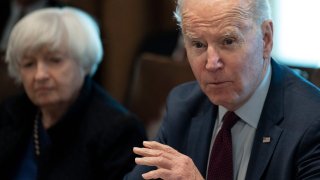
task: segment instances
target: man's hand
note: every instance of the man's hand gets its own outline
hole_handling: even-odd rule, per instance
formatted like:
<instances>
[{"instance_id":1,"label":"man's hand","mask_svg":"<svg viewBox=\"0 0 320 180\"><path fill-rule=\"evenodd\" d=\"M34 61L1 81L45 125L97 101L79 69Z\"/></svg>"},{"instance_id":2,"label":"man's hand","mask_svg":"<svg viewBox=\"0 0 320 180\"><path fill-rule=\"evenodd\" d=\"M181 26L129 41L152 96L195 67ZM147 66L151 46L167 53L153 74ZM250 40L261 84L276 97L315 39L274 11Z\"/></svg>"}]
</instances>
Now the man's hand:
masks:
<instances>
[{"instance_id":1,"label":"man's hand","mask_svg":"<svg viewBox=\"0 0 320 180\"><path fill-rule=\"evenodd\" d=\"M143 144L144 148L140 148L134 147L133 152L143 157L136 158L135 161L138 165L155 166L157 167L157 169L143 174L142 175L144 179L155 179L160 178L166 180L166 179L175 180L185 179L196 180L202 180L204 179L201 175L197 168L194 164L191 158L185 155L180 153L174 149L169 146L153 141L144 141Z\"/></svg>"}]
</instances>

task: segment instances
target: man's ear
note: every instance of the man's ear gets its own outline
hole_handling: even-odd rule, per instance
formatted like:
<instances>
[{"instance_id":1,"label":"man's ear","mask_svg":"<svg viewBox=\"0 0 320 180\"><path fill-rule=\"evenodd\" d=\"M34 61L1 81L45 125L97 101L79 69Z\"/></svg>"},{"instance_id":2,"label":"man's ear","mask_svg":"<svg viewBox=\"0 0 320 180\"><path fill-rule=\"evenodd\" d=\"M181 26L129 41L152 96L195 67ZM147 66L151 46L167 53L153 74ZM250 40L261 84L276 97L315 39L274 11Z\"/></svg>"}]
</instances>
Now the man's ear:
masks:
<instances>
[{"instance_id":1,"label":"man's ear","mask_svg":"<svg viewBox=\"0 0 320 180\"><path fill-rule=\"evenodd\" d=\"M271 20L267 20L263 22L262 27L262 32L264 44L263 57L266 58L270 58L270 56L273 46L273 22Z\"/></svg>"}]
</instances>

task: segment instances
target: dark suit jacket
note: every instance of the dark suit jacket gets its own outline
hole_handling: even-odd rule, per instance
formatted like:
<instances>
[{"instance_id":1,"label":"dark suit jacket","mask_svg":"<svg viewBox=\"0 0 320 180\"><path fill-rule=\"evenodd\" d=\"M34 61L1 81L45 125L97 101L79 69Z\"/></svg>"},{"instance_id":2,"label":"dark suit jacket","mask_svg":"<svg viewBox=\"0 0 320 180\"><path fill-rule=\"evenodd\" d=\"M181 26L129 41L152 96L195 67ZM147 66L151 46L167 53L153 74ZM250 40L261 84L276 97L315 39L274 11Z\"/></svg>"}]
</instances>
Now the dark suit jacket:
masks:
<instances>
[{"instance_id":1,"label":"dark suit jacket","mask_svg":"<svg viewBox=\"0 0 320 180\"><path fill-rule=\"evenodd\" d=\"M145 134L141 123L131 114L124 109L120 104L115 101L100 87L89 78L86 78L85 83L76 102L71 106L67 112L57 124L47 130L51 143L48 147L42 148L43 150L38 161L38 179L53 180L67 179L73 180L86 179L90 180L95 179L107 179L114 180L123 178L124 174L131 170L134 166L134 155L132 151L132 146L141 146L141 142L145 139ZM35 116L38 110L30 101L25 94L6 102L0 106L0 179L12 179L15 173L23 155L32 136Z\"/></svg>"},{"instance_id":2,"label":"dark suit jacket","mask_svg":"<svg viewBox=\"0 0 320 180\"><path fill-rule=\"evenodd\" d=\"M317 88L296 75L291 70L272 61L272 76L270 86L263 109L254 139L251 155L247 171L246 180L252 180L264 179L271 180L314 179L320 179L320 92ZM218 108L205 96L196 82L192 82L179 86L173 90L169 96L167 104L167 112L157 138L157 141L171 146L180 152L192 158L195 164L205 178L212 133ZM136 166L134 170L125 178L130 179L139 179L141 173L153 169L145 166ZM266 144L262 143L263 136L271 136L271 142Z\"/></svg>"}]
</instances>

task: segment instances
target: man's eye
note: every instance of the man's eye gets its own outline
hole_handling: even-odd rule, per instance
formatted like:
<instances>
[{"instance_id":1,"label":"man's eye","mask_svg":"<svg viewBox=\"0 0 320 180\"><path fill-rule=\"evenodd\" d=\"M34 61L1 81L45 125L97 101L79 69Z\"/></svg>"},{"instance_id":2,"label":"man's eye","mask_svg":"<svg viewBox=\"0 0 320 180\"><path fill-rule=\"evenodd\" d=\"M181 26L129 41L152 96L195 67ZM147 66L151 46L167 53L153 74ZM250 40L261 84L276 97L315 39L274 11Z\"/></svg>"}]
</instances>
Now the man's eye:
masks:
<instances>
[{"instance_id":1,"label":"man's eye","mask_svg":"<svg viewBox=\"0 0 320 180\"><path fill-rule=\"evenodd\" d=\"M192 45L196 48L202 48L206 46L202 43L200 42L193 42Z\"/></svg>"},{"instance_id":2,"label":"man's eye","mask_svg":"<svg viewBox=\"0 0 320 180\"><path fill-rule=\"evenodd\" d=\"M225 38L223 41L223 45L233 45L235 43L235 39L231 38Z\"/></svg>"}]
</instances>

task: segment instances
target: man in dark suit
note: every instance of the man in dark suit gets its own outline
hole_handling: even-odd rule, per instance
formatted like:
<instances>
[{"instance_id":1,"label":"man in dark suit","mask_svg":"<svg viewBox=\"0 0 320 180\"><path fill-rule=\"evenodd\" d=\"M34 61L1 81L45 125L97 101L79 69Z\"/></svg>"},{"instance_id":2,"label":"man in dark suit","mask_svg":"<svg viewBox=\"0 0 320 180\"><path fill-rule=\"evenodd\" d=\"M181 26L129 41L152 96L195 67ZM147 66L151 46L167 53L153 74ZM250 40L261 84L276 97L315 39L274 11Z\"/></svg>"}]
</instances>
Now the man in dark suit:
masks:
<instances>
[{"instance_id":1,"label":"man in dark suit","mask_svg":"<svg viewBox=\"0 0 320 180\"><path fill-rule=\"evenodd\" d=\"M0 88L0 102L6 98L19 92L22 91L22 88L15 84L13 79L8 76L7 70L7 66L4 62L4 57L8 39L10 34L11 30L17 21L25 15L33 11L41 8L50 7L62 7L64 3L54 0L2 0L0 8L0 84L2 84L2 88Z\"/></svg>"},{"instance_id":2,"label":"man in dark suit","mask_svg":"<svg viewBox=\"0 0 320 180\"><path fill-rule=\"evenodd\" d=\"M174 89L169 96L167 104L167 112L156 140L151 142L144 142L144 147L140 148L135 147L134 152L142 157L136 158L137 167L125 178L130 179L154 179L158 178L167 179L231 179L238 180L277 179L281 180L302 179L320 179L320 92L318 88L295 74L291 70L272 59L270 54L273 46L273 25L270 15L270 8L267 0L178 0L177 9L175 14L182 29L189 62L197 81L181 85ZM234 125L230 125L230 118L225 118L225 113L234 117Z\"/></svg>"}]
</instances>

